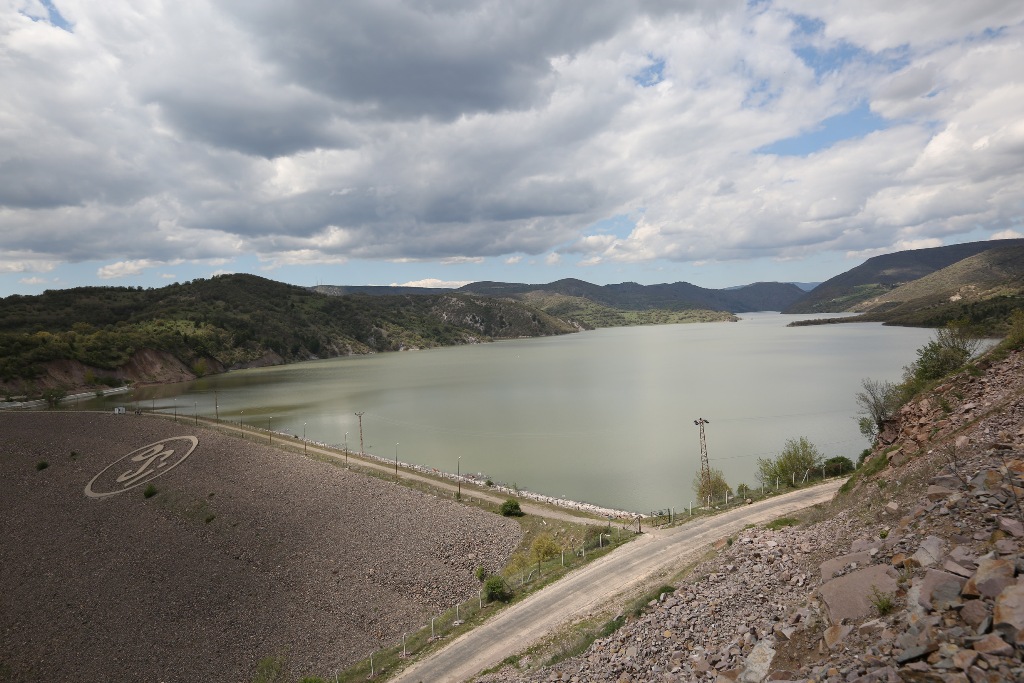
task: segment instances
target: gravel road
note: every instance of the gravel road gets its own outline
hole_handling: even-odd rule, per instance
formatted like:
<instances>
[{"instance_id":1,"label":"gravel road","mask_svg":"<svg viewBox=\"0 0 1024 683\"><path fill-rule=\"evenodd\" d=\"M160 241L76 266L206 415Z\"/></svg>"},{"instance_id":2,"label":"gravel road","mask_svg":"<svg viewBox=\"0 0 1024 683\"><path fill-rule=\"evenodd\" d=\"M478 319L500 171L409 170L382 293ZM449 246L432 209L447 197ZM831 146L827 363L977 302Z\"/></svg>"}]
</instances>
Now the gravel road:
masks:
<instances>
[{"instance_id":1,"label":"gravel road","mask_svg":"<svg viewBox=\"0 0 1024 683\"><path fill-rule=\"evenodd\" d=\"M393 683L464 681L509 656L522 651L544 636L562 626L597 610L614 598L663 573L682 568L713 542L742 530L745 525L763 523L831 498L844 481L836 480L822 485L769 499L666 531L649 534L576 571L501 613L431 656L414 664L393 679Z\"/></svg>"},{"instance_id":2,"label":"gravel road","mask_svg":"<svg viewBox=\"0 0 1024 683\"><path fill-rule=\"evenodd\" d=\"M477 591L476 566L497 571L522 538L516 521L255 442L224 435L194 424L140 416L69 412L0 413L0 681L251 681L258 661L267 656L287 656L291 677L332 675ZM124 486L116 480L147 464L145 447L163 441L166 474L111 496L87 497L89 482L102 493ZM171 469L190 443L181 436L196 436L195 451ZM150 498L143 495L148 484L158 489ZM118 460L139 451L140 461Z\"/></svg>"}]
</instances>

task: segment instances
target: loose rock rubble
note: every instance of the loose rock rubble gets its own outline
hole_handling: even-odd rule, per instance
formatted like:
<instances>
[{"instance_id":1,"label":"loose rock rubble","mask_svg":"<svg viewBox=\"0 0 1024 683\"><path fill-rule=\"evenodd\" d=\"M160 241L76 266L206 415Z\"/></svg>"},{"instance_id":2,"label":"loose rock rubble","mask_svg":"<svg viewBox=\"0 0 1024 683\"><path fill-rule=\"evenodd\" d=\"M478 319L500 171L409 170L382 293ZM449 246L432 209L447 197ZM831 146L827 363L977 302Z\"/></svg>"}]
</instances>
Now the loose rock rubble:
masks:
<instances>
[{"instance_id":1,"label":"loose rock rubble","mask_svg":"<svg viewBox=\"0 0 1024 683\"><path fill-rule=\"evenodd\" d=\"M872 458L888 458L889 467L838 496L819 522L777 530L747 529L711 558L694 567L683 585L651 602L644 614L593 645L585 654L548 668L525 672L509 667L478 680L493 683L513 681L635 682L646 681L703 681L753 683L764 681L993 683L1024 680L1024 416L1024 357L1018 352L986 368L981 377L965 372L903 409L899 420L892 423Z\"/></svg>"},{"instance_id":2,"label":"loose rock rubble","mask_svg":"<svg viewBox=\"0 0 1024 683\"><path fill-rule=\"evenodd\" d=\"M326 679L429 622L431 617L478 594L477 566L496 572L523 538L519 524L504 517L271 447L266 441L229 437L193 424L129 415L47 412L0 413L0 681L252 681L260 658L286 657L291 681L313 673ZM145 498L142 487L103 499L85 497L85 485L108 465L146 445L183 434L198 436L197 450L179 466L152 481L158 494Z\"/></svg>"}]
</instances>

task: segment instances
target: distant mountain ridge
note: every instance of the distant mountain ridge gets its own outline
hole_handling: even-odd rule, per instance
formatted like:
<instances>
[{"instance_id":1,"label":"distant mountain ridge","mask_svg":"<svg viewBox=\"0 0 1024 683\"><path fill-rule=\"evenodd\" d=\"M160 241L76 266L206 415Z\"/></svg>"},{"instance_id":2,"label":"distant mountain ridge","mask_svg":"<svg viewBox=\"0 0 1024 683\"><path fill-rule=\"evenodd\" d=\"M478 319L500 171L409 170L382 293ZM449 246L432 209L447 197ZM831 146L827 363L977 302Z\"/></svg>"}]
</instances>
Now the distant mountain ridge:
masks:
<instances>
[{"instance_id":1,"label":"distant mountain ridge","mask_svg":"<svg viewBox=\"0 0 1024 683\"><path fill-rule=\"evenodd\" d=\"M976 242L940 247L902 251L873 257L862 264L830 279L815 288L804 298L795 302L785 309L785 313L811 313L851 311L859 304L883 295L899 286L917 280L972 256L996 248L1024 246L1024 238Z\"/></svg>"},{"instance_id":2,"label":"distant mountain ridge","mask_svg":"<svg viewBox=\"0 0 1024 683\"><path fill-rule=\"evenodd\" d=\"M632 282L604 285L596 285L579 279L567 278L546 284L511 283L488 281L474 282L454 290L396 287L319 285L313 289L318 292L337 295L354 294L386 295L391 294L435 294L441 291L455 291L461 293L520 300L539 293L584 299L606 307L630 311L647 311L656 309L670 311L704 310L721 312L738 313L767 310L784 310L806 296L806 292L798 286L790 283L764 282L726 289L707 289L685 282L645 285Z\"/></svg>"}]
</instances>

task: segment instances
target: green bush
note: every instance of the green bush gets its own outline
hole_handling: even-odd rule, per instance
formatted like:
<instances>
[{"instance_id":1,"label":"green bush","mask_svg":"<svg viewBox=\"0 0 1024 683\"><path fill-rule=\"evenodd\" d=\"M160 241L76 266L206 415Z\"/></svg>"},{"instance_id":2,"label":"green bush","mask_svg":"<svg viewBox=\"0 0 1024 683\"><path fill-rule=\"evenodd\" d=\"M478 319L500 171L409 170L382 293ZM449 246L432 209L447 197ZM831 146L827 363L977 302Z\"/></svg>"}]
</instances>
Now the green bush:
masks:
<instances>
[{"instance_id":1,"label":"green bush","mask_svg":"<svg viewBox=\"0 0 1024 683\"><path fill-rule=\"evenodd\" d=\"M510 599L512 594L503 578L494 574L484 581L484 597L489 602L499 601L506 602Z\"/></svg>"},{"instance_id":2,"label":"green bush","mask_svg":"<svg viewBox=\"0 0 1024 683\"><path fill-rule=\"evenodd\" d=\"M853 462L848 458L841 456L836 456L826 460L823 465L826 476L837 476L844 473L852 473L855 468Z\"/></svg>"},{"instance_id":3,"label":"green bush","mask_svg":"<svg viewBox=\"0 0 1024 683\"><path fill-rule=\"evenodd\" d=\"M145 489L143 493L144 498L150 498L157 494L158 490L153 484L149 484Z\"/></svg>"},{"instance_id":4,"label":"green bush","mask_svg":"<svg viewBox=\"0 0 1024 683\"><path fill-rule=\"evenodd\" d=\"M514 516L519 517L524 515L519 503L517 500L510 498L501 504L500 513L504 516Z\"/></svg>"}]
</instances>

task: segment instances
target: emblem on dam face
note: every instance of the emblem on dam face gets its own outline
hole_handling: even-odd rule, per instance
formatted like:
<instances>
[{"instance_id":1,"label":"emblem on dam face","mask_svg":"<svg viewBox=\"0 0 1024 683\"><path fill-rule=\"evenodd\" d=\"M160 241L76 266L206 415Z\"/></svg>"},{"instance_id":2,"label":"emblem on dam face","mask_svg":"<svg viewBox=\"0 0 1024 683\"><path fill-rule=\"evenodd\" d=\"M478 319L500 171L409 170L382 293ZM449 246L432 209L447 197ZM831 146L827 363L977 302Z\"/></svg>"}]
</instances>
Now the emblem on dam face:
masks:
<instances>
[{"instance_id":1,"label":"emblem on dam face","mask_svg":"<svg viewBox=\"0 0 1024 683\"><path fill-rule=\"evenodd\" d=\"M127 491L164 474L183 462L195 450L199 440L193 436L180 436L161 440L140 448L116 460L94 477L85 488L85 495L97 498L115 495Z\"/></svg>"}]
</instances>

